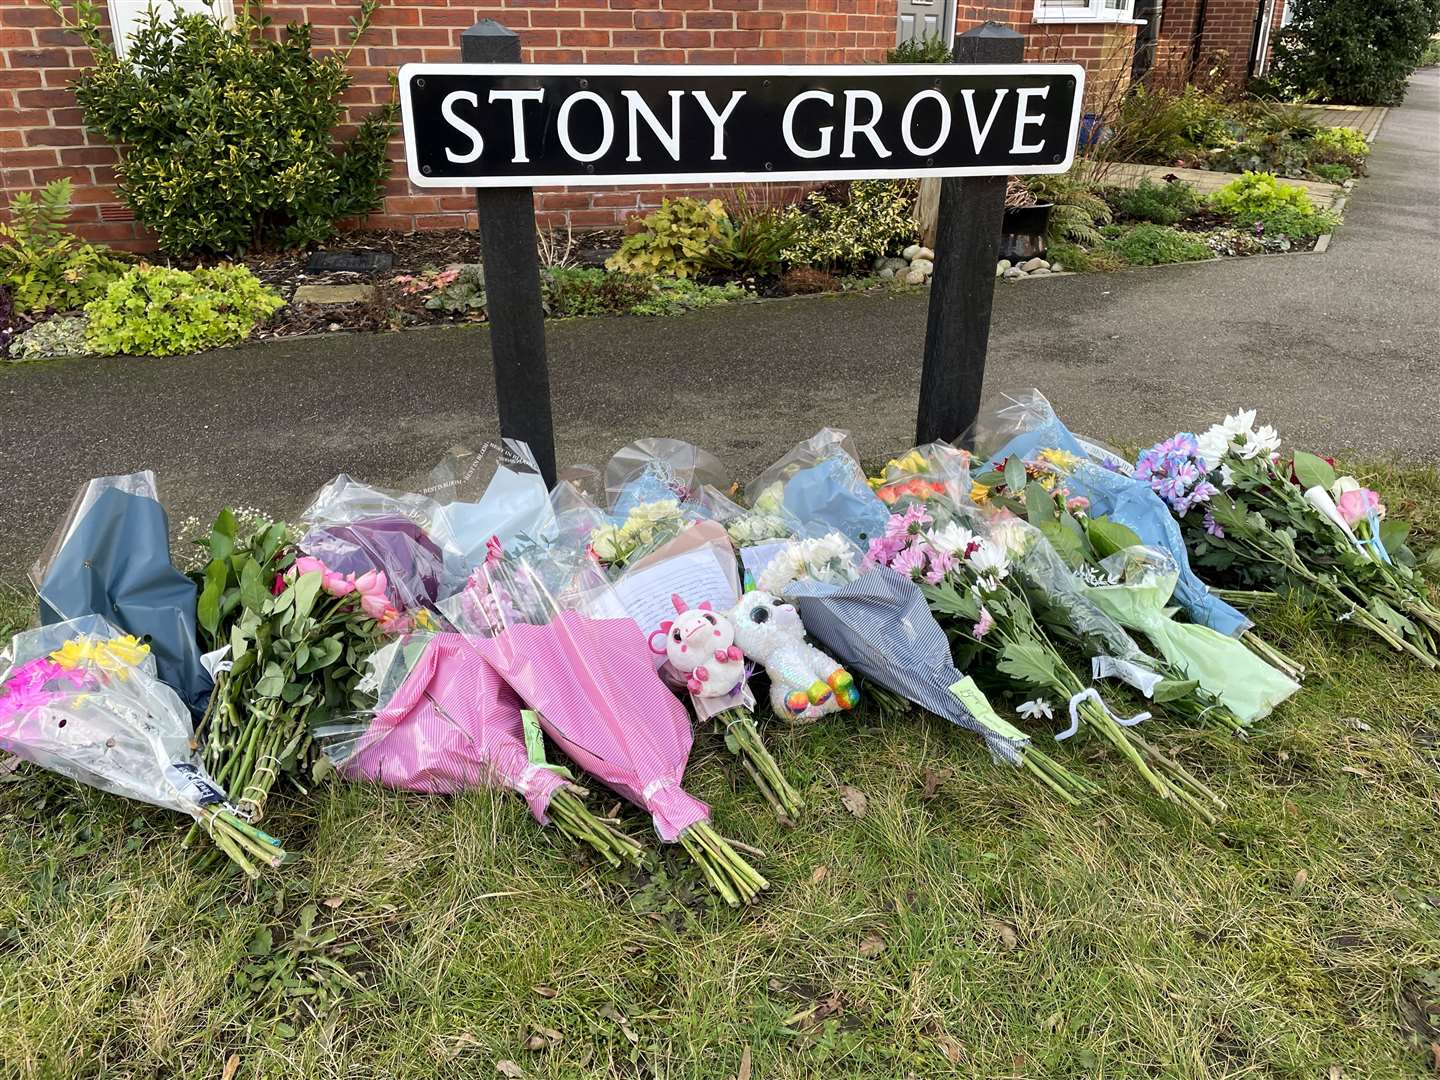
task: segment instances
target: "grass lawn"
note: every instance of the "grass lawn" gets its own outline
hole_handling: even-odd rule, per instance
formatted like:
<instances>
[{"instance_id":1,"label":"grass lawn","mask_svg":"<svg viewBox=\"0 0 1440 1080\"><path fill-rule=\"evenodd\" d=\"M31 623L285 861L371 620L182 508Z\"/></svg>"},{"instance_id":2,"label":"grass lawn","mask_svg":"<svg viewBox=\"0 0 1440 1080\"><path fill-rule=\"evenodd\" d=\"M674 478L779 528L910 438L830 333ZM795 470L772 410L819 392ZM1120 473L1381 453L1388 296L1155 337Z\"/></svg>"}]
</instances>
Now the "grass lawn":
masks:
<instances>
[{"instance_id":1,"label":"grass lawn","mask_svg":"<svg viewBox=\"0 0 1440 1080\"><path fill-rule=\"evenodd\" d=\"M770 731L774 752L810 802L799 829L780 829L712 735L699 737L686 787L712 803L720 830L761 848L773 889L761 905L737 914L719 905L673 849L649 877L597 870L539 829L516 797L484 792L449 800L334 783L303 799L274 799L267 824L300 858L256 885L195 864L177 816L104 795L24 766L0 780L0 1055L4 1075L140 1077L536 1077L732 1078L1133 1077L1386 1077L1431 1075L1440 1043L1440 674L1425 673L1352 631L1283 605L1258 615L1265 634L1311 668L1304 690L1244 742L1152 724L1151 731L1227 799L1230 811L1214 831L1175 818L1096 745L1054 749L1058 759L1108 786L1093 803L1073 811L985 756L975 740L933 718L865 710L800 731ZM1387 468L1379 481L1395 512L1418 523L1428 544L1440 533L1440 474ZM0 592L0 629L7 633L30 616L28 597ZM865 792L863 818L841 805L839 784ZM647 836L646 822L627 810L630 831Z\"/></svg>"}]
</instances>

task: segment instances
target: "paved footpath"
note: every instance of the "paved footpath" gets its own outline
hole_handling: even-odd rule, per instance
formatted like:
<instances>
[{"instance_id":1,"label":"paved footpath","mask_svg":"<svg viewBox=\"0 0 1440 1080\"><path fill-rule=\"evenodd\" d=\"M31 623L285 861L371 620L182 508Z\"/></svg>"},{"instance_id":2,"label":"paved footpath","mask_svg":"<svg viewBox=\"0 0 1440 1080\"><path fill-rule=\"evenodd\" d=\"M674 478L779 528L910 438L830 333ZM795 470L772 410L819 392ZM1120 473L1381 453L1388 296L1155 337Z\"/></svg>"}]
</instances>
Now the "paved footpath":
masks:
<instances>
[{"instance_id":1,"label":"paved footpath","mask_svg":"<svg viewBox=\"0 0 1440 1080\"><path fill-rule=\"evenodd\" d=\"M1203 423L1231 406L1255 407L1286 436L1318 448L1353 449L1421 461L1440 461L1440 189L1440 68L1418 72L1404 106L1390 112L1375 147L1370 177L1359 184L1329 253L1026 281L998 287L987 384L990 389L1041 386L1073 427L1117 441L1142 442ZM20 577L86 477L151 467L173 514L209 514L227 502L294 514L316 487L340 470L382 483L413 474L453 445L493 438L495 410L486 329L473 327L263 343L181 359L76 361L8 367L0 378L0 580ZM823 424L853 429L865 456L879 458L911 442L926 301L924 295L880 293L721 307L675 319L580 319L548 326L560 460L601 462L620 445L645 434L682 436L716 451L744 478Z\"/></svg>"}]
</instances>

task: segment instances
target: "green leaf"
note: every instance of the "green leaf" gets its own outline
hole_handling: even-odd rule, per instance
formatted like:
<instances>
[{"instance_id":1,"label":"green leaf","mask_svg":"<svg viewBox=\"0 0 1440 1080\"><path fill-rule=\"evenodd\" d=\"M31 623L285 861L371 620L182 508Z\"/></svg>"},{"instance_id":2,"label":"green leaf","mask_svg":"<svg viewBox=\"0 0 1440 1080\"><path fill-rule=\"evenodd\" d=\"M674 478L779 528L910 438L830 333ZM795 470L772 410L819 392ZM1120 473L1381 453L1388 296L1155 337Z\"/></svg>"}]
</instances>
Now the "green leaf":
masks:
<instances>
[{"instance_id":1,"label":"green leaf","mask_svg":"<svg viewBox=\"0 0 1440 1080\"><path fill-rule=\"evenodd\" d=\"M1031 481L1024 489L1026 508L1026 518L1033 524L1038 526L1045 522L1058 520L1058 516L1055 498L1039 482Z\"/></svg>"},{"instance_id":2,"label":"green leaf","mask_svg":"<svg viewBox=\"0 0 1440 1080\"><path fill-rule=\"evenodd\" d=\"M1154 689L1152 700L1159 704L1184 698L1192 694L1199 685L1197 680L1188 680L1184 681L1166 678L1161 680Z\"/></svg>"},{"instance_id":3,"label":"green leaf","mask_svg":"<svg viewBox=\"0 0 1440 1080\"><path fill-rule=\"evenodd\" d=\"M1058 661L1051 652L1035 642L1009 642L1003 646L996 667L1003 673L1027 685L1059 692L1063 687L1063 681L1058 670Z\"/></svg>"},{"instance_id":4,"label":"green leaf","mask_svg":"<svg viewBox=\"0 0 1440 1080\"><path fill-rule=\"evenodd\" d=\"M224 559L215 559L208 564L205 571L205 583L197 602L197 619L201 626L213 640L217 636L221 613L221 603L228 576L228 567Z\"/></svg>"},{"instance_id":5,"label":"green leaf","mask_svg":"<svg viewBox=\"0 0 1440 1080\"><path fill-rule=\"evenodd\" d=\"M1004 462L1004 475L1006 487L1018 497L1025 489L1027 481L1023 460L1017 456L1012 456Z\"/></svg>"},{"instance_id":6,"label":"green leaf","mask_svg":"<svg viewBox=\"0 0 1440 1080\"><path fill-rule=\"evenodd\" d=\"M300 622L307 618L314 606L322 585L322 574L318 571L311 571L300 576L289 589L294 591L294 605L296 621Z\"/></svg>"},{"instance_id":7,"label":"green leaf","mask_svg":"<svg viewBox=\"0 0 1440 1080\"><path fill-rule=\"evenodd\" d=\"M1380 539L1386 550L1393 555L1397 555L1404 546L1408 538L1411 528L1410 524L1401 520L1390 518L1386 518L1381 522L1379 532Z\"/></svg>"},{"instance_id":8,"label":"green leaf","mask_svg":"<svg viewBox=\"0 0 1440 1080\"><path fill-rule=\"evenodd\" d=\"M1103 559L1128 548L1142 545L1142 540L1134 531L1122 524L1102 516L1088 519L1086 523L1086 536L1098 558Z\"/></svg>"},{"instance_id":9,"label":"green leaf","mask_svg":"<svg viewBox=\"0 0 1440 1080\"><path fill-rule=\"evenodd\" d=\"M262 610L269 599L270 593L263 580L263 572L259 564L251 558L245 562L240 575L240 592L241 602L246 609L252 611Z\"/></svg>"},{"instance_id":10,"label":"green leaf","mask_svg":"<svg viewBox=\"0 0 1440 1080\"><path fill-rule=\"evenodd\" d=\"M336 636L323 639L309 648L307 660L297 662L297 670L302 674L307 674L329 666L339 659L345 648L342 637Z\"/></svg>"},{"instance_id":11,"label":"green leaf","mask_svg":"<svg viewBox=\"0 0 1440 1080\"><path fill-rule=\"evenodd\" d=\"M1330 464L1316 455L1302 451L1295 451L1293 465L1295 473L1303 489L1319 486L1328 490L1336 482L1336 472Z\"/></svg>"},{"instance_id":12,"label":"green leaf","mask_svg":"<svg viewBox=\"0 0 1440 1080\"><path fill-rule=\"evenodd\" d=\"M235 550L235 543L237 524L234 514L228 507L220 511L212 528L210 540L211 559L223 560L228 559Z\"/></svg>"},{"instance_id":13,"label":"green leaf","mask_svg":"<svg viewBox=\"0 0 1440 1080\"><path fill-rule=\"evenodd\" d=\"M1049 520L1038 523L1037 527L1068 565L1075 569L1086 561L1087 549L1082 539L1058 520Z\"/></svg>"},{"instance_id":14,"label":"green leaf","mask_svg":"<svg viewBox=\"0 0 1440 1080\"><path fill-rule=\"evenodd\" d=\"M278 663L271 661L266 663L261 678L256 682L255 691L258 697L277 698L283 691L286 685L286 680L282 669Z\"/></svg>"}]
</instances>

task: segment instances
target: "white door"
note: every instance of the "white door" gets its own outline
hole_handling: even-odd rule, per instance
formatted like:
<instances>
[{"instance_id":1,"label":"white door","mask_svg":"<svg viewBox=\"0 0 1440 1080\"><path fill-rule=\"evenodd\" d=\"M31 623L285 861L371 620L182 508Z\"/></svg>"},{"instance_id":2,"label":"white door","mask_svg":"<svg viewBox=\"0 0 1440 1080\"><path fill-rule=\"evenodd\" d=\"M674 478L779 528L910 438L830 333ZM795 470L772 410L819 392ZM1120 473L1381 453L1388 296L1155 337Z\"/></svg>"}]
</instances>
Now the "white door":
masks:
<instances>
[{"instance_id":1,"label":"white door","mask_svg":"<svg viewBox=\"0 0 1440 1080\"><path fill-rule=\"evenodd\" d=\"M897 23L897 44L912 40L917 41L939 37L949 46L953 44L956 17L954 0L898 0Z\"/></svg>"}]
</instances>

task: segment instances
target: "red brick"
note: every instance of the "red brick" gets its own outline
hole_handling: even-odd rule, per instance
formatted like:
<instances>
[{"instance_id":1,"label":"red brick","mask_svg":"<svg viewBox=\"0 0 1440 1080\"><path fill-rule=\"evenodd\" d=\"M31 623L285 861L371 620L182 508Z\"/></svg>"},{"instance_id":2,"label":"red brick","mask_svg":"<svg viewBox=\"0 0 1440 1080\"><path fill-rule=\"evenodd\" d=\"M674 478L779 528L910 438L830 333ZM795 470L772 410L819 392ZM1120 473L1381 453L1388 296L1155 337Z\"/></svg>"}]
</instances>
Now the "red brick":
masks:
<instances>
[{"instance_id":1,"label":"red brick","mask_svg":"<svg viewBox=\"0 0 1440 1080\"><path fill-rule=\"evenodd\" d=\"M539 208L547 210L568 209L588 209L591 205L591 195L584 193L556 192L544 192L537 196Z\"/></svg>"},{"instance_id":2,"label":"red brick","mask_svg":"<svg viewBox=\"0 0 1440 1080\"><path fill-rule=\"evenodd\" d=\"M29 8L17 7L7 7L0 10L0 25L15 27L53 27L57 21L53 13L39 4Z\"/></svg>"},{"instance_id":3,"label":"red brick","mask_svg":"<svg viewBox=\"0 0 1440 1080\"><path fill-rule=\"evenodd\" d=\"M589 28L631 29L635 24L635 17L638 13L622 11L596 10L588 10L583 13L582 25Z\"/></svg>"},{"instance_id":4,"label":"red brick","mask_svg":"<svg viewBox=\"0 0 1440 1080\"><path fill-rule=\"evenodd\" d=\"M465 227L467 219L465 213L457 214L441 214L416 216L413 227L420 230L429 229L456 229Z\"/></svg>"},{"instance_id":5,"label":"red brick","mask_svg":"<svg viewBox=\"0 0 1440 1080\"><path fill-rule=\"evenodd\" d=\"M662 49L642 50L637 53L637 62L647 64L662 64L683 63L686 59L684 50L674 49L666 50Z\"/></svg>"},{"instance_id":6,"label":"red brick","mask_svg":"<svg viewBox=\"0 0 1440 1080\"><path fill-rule=\"evenodd\" d=\"M636 63L635 50L599 49L592 48L585 50L585 63L604 63L625 64Z\"/></svg>"},{"instance_id":7,"label":"red brick","mask_svg":"<svg viewBox=\"0 0 1440 1080\"><path fill-rule=\"evenodd\" d=\"M708 31L681 30L664 32L664 43L665 47L688 48L700 48L707 47L711 44L712 36Z\"/></svg>"},{"instance_id":8,"label":"red brick","mask_svg":"<svg viewBox=\"0 0 1440 1080\"><path fill-rule=\"evenodd\" d=\"M718 31L714 36L714 44L718 47L751 48L760 46L761 36L759 31L746 30Z\"/></svg>"},{"instance_id":9,"label":"red brick","mask_svg":"<svg viewBox=\"0 0 1440 1080\"><path fill-rule=\"evenodd\" d=\"M621 192L617 193L596 193L592 199L592 206L597 209L606 208L635 208L638 204L638 193L632 192Z\"/></svg>"},{"instance_id":10,"label":"red brick","mask_svg":"<svg viewBox=\"0 0 1440 1080\"><path fill-rule=\"evenodd\" d=\"M444 28L432 28L403 27L395 29L395 37L397 46L421 45L448 45L455 48L454 39L450 31Z\"/></svg>"},{"instance_id":11,"label":"red brick","mask_svg":"<svg viewBox=\"0 0 1440 1080\"><path fill-rule=\"evenodd\" d=\"M738 27L742 29L779 29L783 24L783 14L771 12L741 12L736 17Z\"/></svg>"},{"instance_id":12,"label":"red brick","mask_svg":"<svg viewBox=\"0 0 1440 1080\"><path fill-rule=\"evenodd\" d=\"M612 44L618 47L657 47L661 45L661 33L657 30L623 30L612 33Z\"/></svg>"},{"instance_id":13,"label":"red brick","mask_svg":"<svg viewBox=\"0 0 1440 1080\"><path fill-rule=\"evenodd\" d=\"M735 27L735 13L723 12L695 12L686 16L685 24L687 29L708 29L713 30L722 29L729 30Z\"/></svg>"},{"instance_id":14,"label":"red brick","mask_svg":"<svg viewBox=\"0 0 1440 1080\"><path fill-rule=\"evenodd\" d=\"M39 87L42 83L43 77L41 72L28 69L0 69L0 88L18 88Z\"/></svg>"},{"instance_id":15,"label":"red brick","mask_svg":"<svg viewBox=\"0 0 1440 1080\"><path fill-rule=\"evenodd\" d=\"M681 28L684 17L682 13L665 11L635 11L633 18L633 24L638 29L662 28Z\"/></svg>"},{"instance_id":16,"label":"red brick","mask_svg":"<svg viewBox=\"0 0 1440 1080\"><path fill-rule=\"evenodd\" d=\"M581 50L573 49L538 49L533 52L532 61L539 63L578 63L583 61L584 55Z\"/></svg>"}]
</instances>

